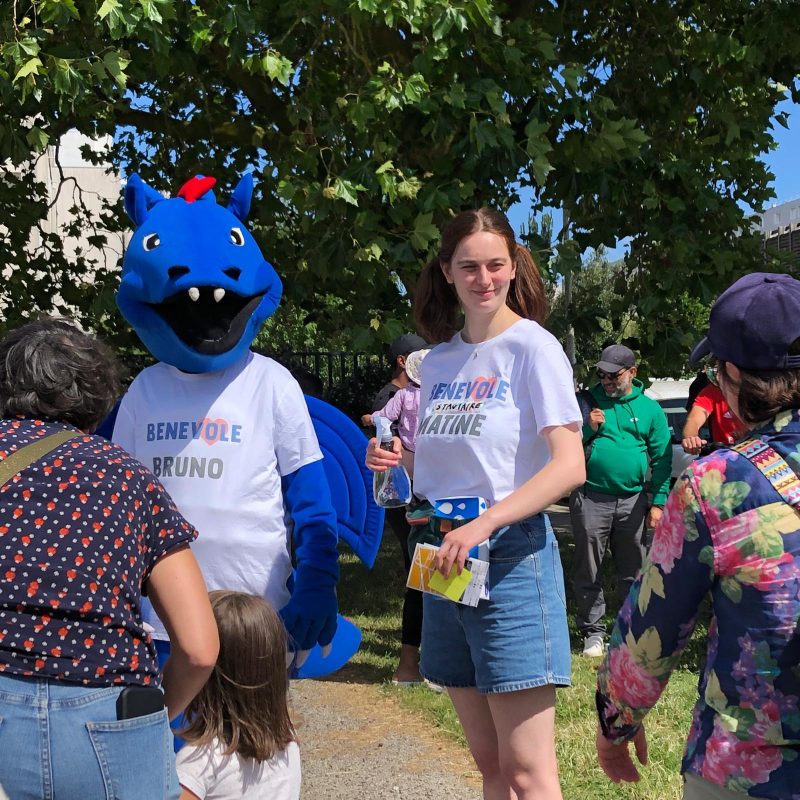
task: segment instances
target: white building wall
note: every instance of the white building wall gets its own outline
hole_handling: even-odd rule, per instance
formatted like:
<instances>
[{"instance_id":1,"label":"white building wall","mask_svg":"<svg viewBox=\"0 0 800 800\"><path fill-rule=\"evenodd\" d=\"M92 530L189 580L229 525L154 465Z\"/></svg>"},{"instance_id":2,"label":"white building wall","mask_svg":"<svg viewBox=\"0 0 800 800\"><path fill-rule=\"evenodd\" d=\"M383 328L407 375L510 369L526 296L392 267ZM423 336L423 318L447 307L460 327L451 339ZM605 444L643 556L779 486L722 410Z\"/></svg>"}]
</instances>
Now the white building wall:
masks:
<instances>
[{"instance_id":1,"label":"white building wall","mask_svg":"<svg viewBox=\"0 0 800 800\"><path fill-rule=\"evenodd\" d=\"M88 146L95 152L102 153L107 151L109 140L92 140L73 130L63 136L59 148L52 146L35 163L36 179L45 183L51 201L58 197L42 227L46 232L58 235L64 243L64 250L67 257L75 257L79 250L89 261L96 261L100 267L115 268L122 256L126 237L120 234L105 232L99 224L96 233L106 233L107 244L101 249L89 246L86 237L96 231L85 231L79 237L67 236L66 229L74 219L72 208L82 203L91 213L92 217L99 215L105 200L113 204L120 196L122 182L119 176L109 171L110 167L88 163L81 153L81 147ZM34 229L31 242L33 248L40 244L40 234Z\"/></svg>"}]
</instances>

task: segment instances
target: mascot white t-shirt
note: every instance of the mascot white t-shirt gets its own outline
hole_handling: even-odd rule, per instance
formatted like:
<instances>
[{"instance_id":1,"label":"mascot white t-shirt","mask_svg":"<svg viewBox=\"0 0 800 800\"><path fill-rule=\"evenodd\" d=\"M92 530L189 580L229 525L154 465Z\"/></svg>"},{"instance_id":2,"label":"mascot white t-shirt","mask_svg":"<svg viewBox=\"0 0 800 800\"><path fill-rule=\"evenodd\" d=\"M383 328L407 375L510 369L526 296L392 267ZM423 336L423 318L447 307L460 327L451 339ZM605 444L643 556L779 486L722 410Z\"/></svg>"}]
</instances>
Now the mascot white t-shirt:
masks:
<instances>
[{"instance_id":1,"label":"mascot white t-shirt","mask_svg":"<svg viewBox=\"0 0 800 800\"><path fill-rule=\"evenodd\" d=\"M290 598L285 584L291 570L281 477L323 458L300 387L288 371L273 360L250 352L238 363L218 372L188 374L162 362L143 371L134 381L121 403L112 438L156 474L185 516L201 533L192 546L209 590L234 587L263 597L279 610ZM147 602L144 617L155 629L155 638L168 638L162 625Z\"/></svg>"}]
</instances>

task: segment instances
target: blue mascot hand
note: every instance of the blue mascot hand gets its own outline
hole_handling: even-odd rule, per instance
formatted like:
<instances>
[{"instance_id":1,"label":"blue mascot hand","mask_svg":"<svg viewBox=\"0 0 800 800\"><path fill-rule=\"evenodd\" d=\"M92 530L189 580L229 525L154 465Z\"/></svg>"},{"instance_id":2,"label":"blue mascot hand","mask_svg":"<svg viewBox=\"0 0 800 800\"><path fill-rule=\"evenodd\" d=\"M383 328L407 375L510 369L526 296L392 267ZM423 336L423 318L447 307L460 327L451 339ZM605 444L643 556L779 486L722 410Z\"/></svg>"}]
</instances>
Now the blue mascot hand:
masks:
<instances>
[{"instance_id":1,"label":"blue mascot hand","mask_svg":"<svg viewBox=\"0 0 800 800\"><path fill-rule=\"evenodd\" d=\"M335 578L329 573L307 565L299 565L296 576L294 590L289 601L280 613L291 639L295 649L299 651L309 651L318 642L323 648L331 643L336 632L337 624L338 605L335 587Z\"/></svg>"},{"instance_id":2,"label":"blue mascot hand","mask_svg":"<svg viewBox=\"0 0 800 800\"><path fill-rule=\"evenodd\" d=\"M324 647L332 642L336 630L337 606L335 587L338 577L338 561L336 516L331 503L329 489L321 461L314 461L281 478L285 502L294 524L293 531L297 567L290 602L280 611L287 629L294 641L290 643L298 650L296 665L301 666L311 648L318 642L323 647L323 656L327 654Z\"/></svg>"}]
</instances>

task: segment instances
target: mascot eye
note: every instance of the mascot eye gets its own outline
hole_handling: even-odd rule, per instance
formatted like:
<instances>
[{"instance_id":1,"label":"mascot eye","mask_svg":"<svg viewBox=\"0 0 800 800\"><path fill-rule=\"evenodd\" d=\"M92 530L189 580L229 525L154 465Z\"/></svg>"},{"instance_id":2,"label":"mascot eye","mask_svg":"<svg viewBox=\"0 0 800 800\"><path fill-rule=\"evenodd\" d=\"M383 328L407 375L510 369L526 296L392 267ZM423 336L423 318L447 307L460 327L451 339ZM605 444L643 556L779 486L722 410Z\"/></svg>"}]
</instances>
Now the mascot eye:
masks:
<instances>
[{"instance_id":1,"label":"mascot eye","mask_svg":"<svg viewBox=\"0 0 800 800\"><path fill-rule=\"evenodd\" d=\"M160 238L157 233L153 233L148 235L144 237L143 242L143 246L145 251L152 251L160 245Z\"/></svg>"},{"instance_id":2,"label":"mascot eye","mask_svg":"<svg viewBox=\"0 0 800 800\"><path fill-rule=\"evenodd\" d=\"M230 239L231 243L237 246L243 246L245 242L242 230L237 227L233 227L230 231Z\"/></svg>"}]
</instances>

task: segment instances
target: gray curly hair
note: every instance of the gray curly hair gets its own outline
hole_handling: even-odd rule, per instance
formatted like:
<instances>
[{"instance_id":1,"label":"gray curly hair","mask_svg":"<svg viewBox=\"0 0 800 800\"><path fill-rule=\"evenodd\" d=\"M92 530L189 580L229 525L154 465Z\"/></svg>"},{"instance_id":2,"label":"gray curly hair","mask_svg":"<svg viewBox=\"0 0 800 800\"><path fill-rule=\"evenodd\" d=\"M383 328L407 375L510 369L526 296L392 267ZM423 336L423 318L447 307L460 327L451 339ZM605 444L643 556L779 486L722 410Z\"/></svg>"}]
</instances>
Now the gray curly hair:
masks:
<instances>
[{"instance_id":1,"label":"gray curly hair","mask_svg":"<svg viewBox=\"0 0 800 800\"><path fill-rule=\"evenodd\" d=\"M121 392L120 371L116 358L108 347L94 337L81 331L68 320L48 317L24 325L8 333L0 343L0 412L4 418L18 416L68 423L85 432L93 432L109 413Z\"/></svg>"}]
</instances>

